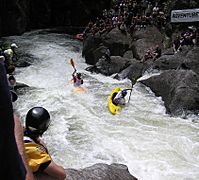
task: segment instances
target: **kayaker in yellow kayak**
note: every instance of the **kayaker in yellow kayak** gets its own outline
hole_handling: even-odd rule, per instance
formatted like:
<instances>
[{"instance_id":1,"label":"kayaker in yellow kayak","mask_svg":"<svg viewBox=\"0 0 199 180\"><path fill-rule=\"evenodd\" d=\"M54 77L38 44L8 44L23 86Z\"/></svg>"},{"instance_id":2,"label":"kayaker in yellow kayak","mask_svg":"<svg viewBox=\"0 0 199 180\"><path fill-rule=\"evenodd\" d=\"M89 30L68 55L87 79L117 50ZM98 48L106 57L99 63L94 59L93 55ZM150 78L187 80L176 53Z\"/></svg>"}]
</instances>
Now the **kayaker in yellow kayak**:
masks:
<instances>
[{"instance_id":1,"label":"kayaker in yellow kayak","mask_svg":"<svg viewBox=\"0 0 199 180\"><path fill-rule=\"evenodd\" d=\"M133 89L122 89L124 90L120 90L113 99L114 100L112 100L115 105L120 106L124 106L126 103L126 99L125 98L127 94L127 92L128 90L132 90Z\"/></svg>"}]
</instances>

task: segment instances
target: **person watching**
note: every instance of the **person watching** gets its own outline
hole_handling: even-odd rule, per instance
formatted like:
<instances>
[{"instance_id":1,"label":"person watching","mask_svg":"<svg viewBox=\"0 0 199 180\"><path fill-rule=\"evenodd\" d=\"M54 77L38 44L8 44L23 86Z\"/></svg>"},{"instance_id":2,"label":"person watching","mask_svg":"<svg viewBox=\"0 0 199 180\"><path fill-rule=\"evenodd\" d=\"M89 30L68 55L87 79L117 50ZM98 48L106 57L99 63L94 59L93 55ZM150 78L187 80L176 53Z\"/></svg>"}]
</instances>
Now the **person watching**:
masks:
<instances>
[{"instance_id":1,"label":"person watching","mask_svg":"<svg viewBox=\"0 0 199 180\"><path fill-rule=\"evenodd\" d=\"M26 153L28 157L28 163L33 172L35 177L39 179L40 176L44 175L50 178L47 179L56 179L63 180L66 178L66 174L64 169L63 167L56 164L52 159L45 144L42 140L41 138L43 134L48 128L50 124L50 115L48 111L45 108L41 107L33 107L27 112L25 122L24 140L25 148Z\"/></svg>"},{"instance_id":2,"label":"person watching","mask_svg":"<svg viewBox=\"0 0 199 180\"><path fill-rule=\"evenodd\" d=\"M13 62L17 61L18 59L16 51L18 48L18 46L14 43L12 43L10 47L11 47L11 49L13 52L13 57L12 58Z\"/></svg>"},{"instance_id":3,"label":"person watching","mask_svg":"<svg viewBox=\"0 0 199 180\"><path fill-rule=\"evenodd\" d=\"M14 88L16 85L16 80L14 76L12 75L8 77L8 81L10 89L13 90L14 90Z\"/></svg>"},{"instance_id":4,"label":"person watching","mask_svg":"<svg viewBox=\"0 0 199 180\"><path fill-rule=\"evenodd\" d=\"M159 58L160 56L161 58L162 51L159 46L160 45L156 45L154 50L153 53L153 60L155 60Z\"/></svg>"},{"instance_id":5,"label":"person watching","mask_svg":"<svg viewBox=\"0 0 199 180\"><path fill-rule=\"evenodd\" d=\"M175 40L173 42L173 47L172 45L174 53L176 53L182 50L181 46L182 48L182 43L180 39L180 36L176 36Z\"/></svg>"}]
</instances>

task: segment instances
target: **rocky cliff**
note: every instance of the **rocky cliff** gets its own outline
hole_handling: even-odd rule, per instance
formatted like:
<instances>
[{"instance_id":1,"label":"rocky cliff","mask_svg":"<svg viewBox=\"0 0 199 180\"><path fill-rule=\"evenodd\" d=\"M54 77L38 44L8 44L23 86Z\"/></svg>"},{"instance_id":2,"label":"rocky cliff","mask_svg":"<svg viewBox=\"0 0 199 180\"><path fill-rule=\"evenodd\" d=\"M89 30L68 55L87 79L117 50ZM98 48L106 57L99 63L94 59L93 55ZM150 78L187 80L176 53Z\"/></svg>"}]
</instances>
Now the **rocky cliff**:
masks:
<instances>
[{"instance_id":1,"label":"rocky cliff","mask_svg":"<svg viewBox=\"0 0 199 180\"><path fill-rule=\"evenodd\" d=\"M135 80L142 76L147 71L160 70L160 75L151 77L151 78L144 80L139 81L149 87L154 92L156 96L161 96L166 108L167 113L177 116L182 115L186 115L190 113L194 113L198 114L199 108L199 101L198 96L199 89L198 82L199 78L198 63L198 58L199 46L183 46L182 51L175 54L173 53L172 49L163 48L163 36L155 26L149 26L145 30L135 31L133 38L131 39L128 34L124 34L116 28L107 33L100 36L98 34L89 36L84 40L82 53L86 60L87 64L91 65L86 69L93 72L101 73L108 76L116 74L115 78L120 79L127 78L131 79L135 84ZM155 46L157 43L162 49L162 53L161 57L155 60L149 59L143 62L141 60L148 49ZM109 61L104 57L106 48L110 49L111 56Z\"/></svg>"}]
</instances>

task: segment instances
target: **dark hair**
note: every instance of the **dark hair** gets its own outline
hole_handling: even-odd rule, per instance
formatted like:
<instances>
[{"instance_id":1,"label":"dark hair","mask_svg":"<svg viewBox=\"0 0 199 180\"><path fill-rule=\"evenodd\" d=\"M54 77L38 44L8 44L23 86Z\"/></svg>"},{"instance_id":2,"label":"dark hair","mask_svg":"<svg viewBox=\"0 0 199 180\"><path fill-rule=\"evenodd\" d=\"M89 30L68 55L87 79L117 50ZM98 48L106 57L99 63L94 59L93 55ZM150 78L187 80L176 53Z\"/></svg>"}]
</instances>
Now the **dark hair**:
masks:
<instances>
[{"instance_id":1,"label":"dark hair","mask_svg":"<svg viewBox=\"0 0 199 180\"><path fill-rule=\"evenodd\" d=\"M9 81L12 80L16 80L14 76L12 75L10 75L8 79Z\"/></svg>"},{"instance_id":2,"label":"dark hair","mask_svg":"<svg viewBox=\"0 0 199 180\"><path fill-rule=\"evenodd\" d=\"M6 70L7 72L7 74L12 74L15 70L15 66L13 65L9 65Z\"/></svg>"},{"instance_id":3,"label":"dark hair","mask_svg":"<svg viewBox=\"0 0 199 180\"><path fill-rule=\"evenodd\" d=\"M77 73L77 77L81 78L79 77L81 77L81 73Z\"/></svg>"}]
</instances>

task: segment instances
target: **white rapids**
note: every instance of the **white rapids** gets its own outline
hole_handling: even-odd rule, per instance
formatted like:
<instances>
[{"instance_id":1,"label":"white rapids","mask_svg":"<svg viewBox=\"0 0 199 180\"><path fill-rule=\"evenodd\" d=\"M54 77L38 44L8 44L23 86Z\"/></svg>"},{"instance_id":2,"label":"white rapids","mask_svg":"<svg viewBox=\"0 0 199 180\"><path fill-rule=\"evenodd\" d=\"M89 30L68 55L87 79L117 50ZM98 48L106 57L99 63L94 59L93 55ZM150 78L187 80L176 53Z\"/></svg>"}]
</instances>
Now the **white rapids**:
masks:
<instances>
[{"instance_id":1,"label":"white rapids","mask_svg":"<svg viewBox=\"0 0 199 180\"><path fill-rule=\"evenodd\" d=\"M48 131L43 136L55 161L66 168L84 168L97 163L121 163L127 165L131 174L135 176L140 180L199 180L199 124L198 117L194 116L184 119L171 117L165 113L165 108L161 98L156 97L149 89L137 82L134 87L131 95L130 102L119 114L114 116L109 113L107 106L107 100L110 93L115 87L120 87L124 88L131 87L129 80L120 81L98 74L92 74L84 69L88 66L85 62L85 59L81 57L81 52L82 44L66 35L60 34L49 34L27 33L21 36L7 37L14 41L20 43L20 49L29 44L30 48L27 50L38 59L31 66L23 68L17 68L16 73L16 77L17 81L28 85L35 88L20 96L14 107L20 114L23 121L28 110L34 106L43 106L50 112L52 121ZM73 68L70 63L70 58L73 58L78 71L82 73L85 82L83 86L89 90L84 94L76 94L72 93L73 87L70 81Z\"/></svg>"}]
</instances>

